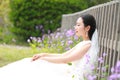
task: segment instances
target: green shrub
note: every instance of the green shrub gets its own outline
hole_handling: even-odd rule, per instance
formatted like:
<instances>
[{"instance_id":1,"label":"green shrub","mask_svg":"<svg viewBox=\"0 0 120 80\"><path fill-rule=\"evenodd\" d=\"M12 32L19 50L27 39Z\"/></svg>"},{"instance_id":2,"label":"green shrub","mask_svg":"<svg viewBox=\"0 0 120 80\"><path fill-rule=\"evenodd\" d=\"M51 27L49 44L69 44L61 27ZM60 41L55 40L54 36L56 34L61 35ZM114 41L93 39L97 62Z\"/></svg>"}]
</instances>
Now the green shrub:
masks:
<instances>
[{"instance_id":1,"label":"green shrub","mask_svg":"<svg viewBox=\"0 0 120 80\"><path fill-rule=\"evenodd\" d=\"M65 14L74 12L79 11L83 9L87 8L86 3L83 4L83 1L75 0L76 1L70 0L72 1L64 0L34 0L10 0L10 8L11 6L10 18L13 23L14 27L12 30L15 34L19 36L25 40L29 37L32 36L41 36L46 33L50 33L55 31L56 29L60 27L61 22L61 18L62 14ZM79 3L82 2L81 4Z\"/></svg>"},{"instance_id":2,"label":"green shrub","mask_svg":"<svg viewBox=\"0 0 120 80\"><path fill-rule=\"evenodd\" d=\"M10 43L14 44L16 41L15 36L10 30L10 29L12 26L11 22L10 22L8 17L9 15L10 9L9 4L9 0L0 0L0 43L4 44L2 43L7 44L12 44Z\"/></svg>"}]
</instances>

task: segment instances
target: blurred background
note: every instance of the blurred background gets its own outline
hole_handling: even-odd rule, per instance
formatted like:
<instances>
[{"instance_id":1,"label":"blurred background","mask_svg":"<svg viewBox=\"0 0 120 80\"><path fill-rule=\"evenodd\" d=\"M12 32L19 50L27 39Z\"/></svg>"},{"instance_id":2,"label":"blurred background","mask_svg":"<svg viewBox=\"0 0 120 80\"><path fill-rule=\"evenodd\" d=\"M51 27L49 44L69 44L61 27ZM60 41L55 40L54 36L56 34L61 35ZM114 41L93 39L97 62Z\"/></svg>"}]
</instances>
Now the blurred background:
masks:
<instances>
[{"instance_id":1,"label":"blurred background","mask_svg":"<svg viewBox=\"0 0 120 80\"><path fill-rule=\"evenodd\" d=\"M74 31L72 30L70 30L60 33L61 23L61 19L63 14L68 14L78 12L88 8L92 6L100 4L111 1L112 0L0 0L0 66L3 66L14 61L27 57L31 57L34 54L44 52L57 53L55 52L61 53L69 49L79 42L82 39L78 39L75 35L74 37Z\"/></svg>"},{"instance_id":2,"label":"blurred background","mask_svg":"<svg viewBox=\"0 0 120 80\"><path fill-rule=\"evenodd\" d=\"M0 0L0 43L3 44L16 44L20 45L20 44L24 45L27 40L30 36L40 36L40 37L44 34L46 34L54 32L59 28L61 27L61 22L62 14L67 14L71 13L78 12L85 9L90 7L96 5L110 1L111 0Z\"/></svg>"}]
</instances>

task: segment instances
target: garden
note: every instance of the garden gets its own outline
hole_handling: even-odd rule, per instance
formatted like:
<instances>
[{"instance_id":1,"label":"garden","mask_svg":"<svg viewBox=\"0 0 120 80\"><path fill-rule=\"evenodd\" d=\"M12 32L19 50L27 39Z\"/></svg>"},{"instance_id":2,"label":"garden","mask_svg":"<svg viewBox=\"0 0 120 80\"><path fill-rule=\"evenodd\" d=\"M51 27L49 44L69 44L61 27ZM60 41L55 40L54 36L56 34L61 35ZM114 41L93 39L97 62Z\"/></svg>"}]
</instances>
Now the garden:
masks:
<instances>
[{"instance_id":1,"label":"garden","mask_svg":"<svg viewBox=\"0 0 120 80\"><path fill-rule=\"evenodd\" d=\"M66 30L62 30L62 33L61 30L61 17L63 14L67 14L76 12L81 11L95 5L107 2L108 0L102 0L104 1L98 0L94 0L90 2L88 1L90 0L39 0L29 0L29 2L26 0L1 0L0 3L0 67L1 67L13 62L24 58L31 57L35 54L44 52L52 54L61 54L66 51L70 49L82 40L83 39L79 38L75 35L75 31L72 29ZM109 80L112 80L120 78L120 61L116 63L116 66L113 66L111 69L111 73L112 73L108 78L107 75L107 73L104 74L102 79L100 80L106 80L106 76ZM90 75L85 79L88 80L96 80L97 76L99 76L99 74L96 74L98 69L99 69L99 67L93 66L91 68L94 72L95 73L94 75ZM98 60L102 65L104 58L106 55L104 52L102 56ZM104 72L105 72L108 66L108 65L102 67Z\"/></svg>"}]
</instances>

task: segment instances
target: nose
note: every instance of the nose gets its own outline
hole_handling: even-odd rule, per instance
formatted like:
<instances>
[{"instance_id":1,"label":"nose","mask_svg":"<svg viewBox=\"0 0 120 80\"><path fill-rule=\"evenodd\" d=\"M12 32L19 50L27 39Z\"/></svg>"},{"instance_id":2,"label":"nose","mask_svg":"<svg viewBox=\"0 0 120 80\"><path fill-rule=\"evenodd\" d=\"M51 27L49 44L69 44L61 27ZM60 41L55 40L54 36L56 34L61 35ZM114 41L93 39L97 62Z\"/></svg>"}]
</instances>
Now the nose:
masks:
<instances>
[{"instance_id":1,"label":"nose","mask_svg":"<svg viewBox=\"0 0 120 80\"><path fill-rule=\"evenodd\" d=\"M76 33L77 30L77 26L75 24L74 29Z\"/></svg>"},{"instance_id":2,"label":"nose","mask_svg":"<svg viewBox=\"0 0 120 80\"><path fill-rule=\"evenodd\" d=\"M77 29L77 26L75 24L74 28Z\"/></svg>"}]
</instances>

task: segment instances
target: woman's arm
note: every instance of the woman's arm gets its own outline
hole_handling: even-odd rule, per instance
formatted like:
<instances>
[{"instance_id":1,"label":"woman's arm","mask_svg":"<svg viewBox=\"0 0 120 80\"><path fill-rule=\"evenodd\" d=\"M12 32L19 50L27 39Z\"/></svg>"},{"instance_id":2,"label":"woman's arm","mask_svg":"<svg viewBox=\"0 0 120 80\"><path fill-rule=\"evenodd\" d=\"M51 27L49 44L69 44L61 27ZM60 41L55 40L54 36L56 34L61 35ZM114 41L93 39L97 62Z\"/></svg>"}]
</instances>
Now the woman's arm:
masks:
<instances>
[{"instance_id":1,"label":"woman's arm","mask_svg":"<svg viewBox=\"0 0 120 80\"><path fill-rule=\"evenodd\" d=\"M61 53L53 53L55 54L49 53L44 53L36 54L32 57L32 61L34 61L42 57L60 57L69 55L74 49L74 46L73 48L65 52L60 54Z\"/></svg>"},{"instance_id":2,"label":"woman's arm","mask_svg":"<svg viewBox=\"0 0 120 80\"><path fill-rule=\"evenodd\" d=\"M44 57L59 57L68 55L73 51L74 47L73 48L63 53L52 53L54 54L50 53L45 53ZM44 53L43 52L43 54L44 54Z\"/></svg>"},{"instance_id":3,"label":"woman's arm","mask_svg":"<svg viewBox=\"0 0 120 80\"><path fill-rule=\"evenodd\" d=\"M69 55L67 55L56 57L48 57L50 56L41 57L40 59L44 60L55 63L67 63L71 62L75 60L77 60L83 57L90 47L92 45L90 43L85 45L81 48L74 48L70 53L69 51Z\"/></svg>"}]
</instances>

